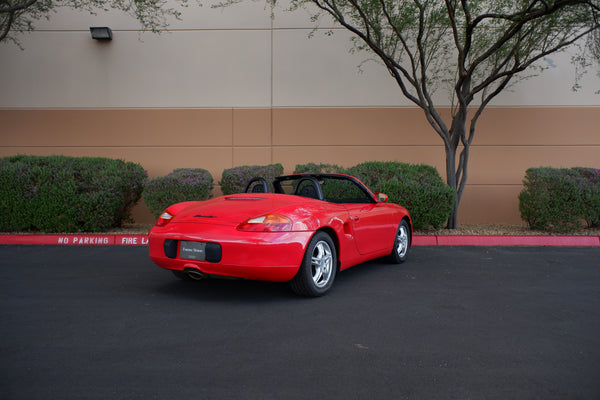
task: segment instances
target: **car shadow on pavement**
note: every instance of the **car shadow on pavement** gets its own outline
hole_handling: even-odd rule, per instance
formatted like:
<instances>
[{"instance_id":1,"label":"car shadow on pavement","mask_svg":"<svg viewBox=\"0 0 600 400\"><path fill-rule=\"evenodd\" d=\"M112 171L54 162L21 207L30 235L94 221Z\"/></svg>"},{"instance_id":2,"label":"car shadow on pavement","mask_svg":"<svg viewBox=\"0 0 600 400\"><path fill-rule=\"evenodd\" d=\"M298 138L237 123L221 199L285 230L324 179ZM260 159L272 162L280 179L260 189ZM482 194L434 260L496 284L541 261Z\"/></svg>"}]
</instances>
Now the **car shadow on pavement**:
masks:
<instances>
[{"instance_id":1,"label":"car shadow on pavement","mask_svg":"<svg viewBox=\"0 0 600 400\"><path fill-rule=\"evenodd\" d=\"M182 298L195 301L233 302L263 301L265 302L287 300L314 300L314 298L306 298L295 294L291 289L288 282L270 282L239 279L228 279L212 278L196 281L183 281L166 274L164 285L157 287L156 291L162 295L177 298ZM384 260L374 260L353 267L338 273L331 292L323 297L335 296L336 289L345 290L361 283L362 279L369 279L369 276L378 275L390 268L398 268L390 265Z\"/></svg>"},{"instance_id":2,"label":"car shadow on pavement","mask_svg":"<svg viewBox=\"0 0 600 400\"><path fill-rule=\"evenodd\" d=\"M176 278L171 278L167 276L165 284L157 288L157 292L165 296L195 301L234 302L257 302L262 301L266 302L297 298L286 283L254 281L248 280L222 279L212 278L194 282L181 281Z\"/></svg>"}]
</instances>

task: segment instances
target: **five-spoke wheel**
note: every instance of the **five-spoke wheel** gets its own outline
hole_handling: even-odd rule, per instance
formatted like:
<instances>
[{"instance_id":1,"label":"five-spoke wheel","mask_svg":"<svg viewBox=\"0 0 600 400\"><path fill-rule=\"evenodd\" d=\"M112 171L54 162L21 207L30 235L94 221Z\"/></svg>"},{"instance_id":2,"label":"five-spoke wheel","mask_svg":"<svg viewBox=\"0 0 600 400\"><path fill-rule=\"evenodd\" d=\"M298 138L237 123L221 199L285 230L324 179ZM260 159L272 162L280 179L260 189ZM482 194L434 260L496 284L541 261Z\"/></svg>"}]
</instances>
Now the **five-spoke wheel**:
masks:
<instances>
[{"instance_id":1,"label":"five-spoke wheel","mask_svg":"<svg viewBox=\"0 0 600 400\"><path fill-rule=\"evenodd\" d=\"M337 262L336 248L330 236L324 232L317 232L311 240L308 246L301 266L297 274L290 283L293 290L297 293L306 296L314 297L323 295L331 288L336 274Z\"/></svg>"},{"instance_id":2,"label":"five-spoke wheel","mask_svg":"<svg viewBox=\"0 0 600 400\"><path fill-rule=\"evenodd\" d=\"M397 263L401 263L405 261L408 257L408 252L411 242L411 231L409 226L406 220L402 220L399 225L396 235L392 252L390 256L392 262Z\"/></svg>"}]
</instances>

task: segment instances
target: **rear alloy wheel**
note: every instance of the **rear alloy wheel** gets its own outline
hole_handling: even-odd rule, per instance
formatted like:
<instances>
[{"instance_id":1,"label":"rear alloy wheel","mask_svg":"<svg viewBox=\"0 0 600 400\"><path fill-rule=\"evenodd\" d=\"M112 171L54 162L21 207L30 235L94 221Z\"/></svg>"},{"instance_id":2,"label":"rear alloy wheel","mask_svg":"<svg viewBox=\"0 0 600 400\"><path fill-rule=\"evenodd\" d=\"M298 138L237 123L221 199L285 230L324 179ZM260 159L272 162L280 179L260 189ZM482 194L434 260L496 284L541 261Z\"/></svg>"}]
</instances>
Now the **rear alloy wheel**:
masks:
<instances>
[{"instance_id":1,"label":"rear alloy wheel","mask_svg":"<svg viewBox=\"0 0 600 400\"><path fill-rule=\"evenodd\" d=\"M410 228L406 220L402 220L399 225L396 235L392 252L390 258L393 263L399 264L404 262L408 257L408 253L410 245L411 239L411 233Z\"/></svg>"},{"instance_id":2,"label":"rear alloy wheel","mask_svg":"<svg viewBox=\"0 0 600 400\"><path fill-rule=\"evenodd\" d=\"M316 297L324 295L331 287L335 278L337 266L337 261L336 248L330 236L323 232L319 232L314 235L309 244L305 253L302 264L297 274L290 283L292 290L298 294L310 297Z\"/></svg>"}]
</instances>

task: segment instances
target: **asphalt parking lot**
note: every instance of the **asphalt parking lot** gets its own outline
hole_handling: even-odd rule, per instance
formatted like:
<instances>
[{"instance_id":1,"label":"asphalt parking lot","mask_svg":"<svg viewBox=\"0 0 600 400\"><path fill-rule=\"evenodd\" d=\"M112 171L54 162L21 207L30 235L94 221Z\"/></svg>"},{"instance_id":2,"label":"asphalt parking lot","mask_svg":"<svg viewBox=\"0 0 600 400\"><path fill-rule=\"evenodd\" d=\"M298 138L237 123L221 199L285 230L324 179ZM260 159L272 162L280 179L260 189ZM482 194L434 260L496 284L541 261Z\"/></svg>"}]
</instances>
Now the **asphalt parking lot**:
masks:
<instances>
[{"instance_id":1,"label":"asphalt parking lot","mask_svg":"<svg viewBox=\"0 0 600 400\"><path fill-rule=\"evenodd\" d=\"M0 399L508 399L600 399L600 248L450 247L415 247L408 262L397 267L377 260L338 274L333 290L326 297L314 299L297 298L285 284L215 280L187 284L150 263L146 247L110 247L0 246Z\"/></svg>"}]
</instances>

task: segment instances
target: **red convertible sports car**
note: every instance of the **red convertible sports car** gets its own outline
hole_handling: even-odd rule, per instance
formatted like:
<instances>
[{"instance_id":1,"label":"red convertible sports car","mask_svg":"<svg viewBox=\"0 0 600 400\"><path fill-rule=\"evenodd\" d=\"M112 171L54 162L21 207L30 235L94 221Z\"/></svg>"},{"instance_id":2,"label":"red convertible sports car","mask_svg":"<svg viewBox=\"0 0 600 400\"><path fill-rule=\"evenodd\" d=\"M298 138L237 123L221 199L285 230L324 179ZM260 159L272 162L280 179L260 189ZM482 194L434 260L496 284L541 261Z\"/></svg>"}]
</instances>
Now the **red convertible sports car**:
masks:
<instances>
[{"instance_id":1,"label":"red convertible sports car","mask_svg":"<svg viewBox=\"0 0 600 400\"><path fill-rule=\"evenodd\" d=\"M270 186L263 178L254 178L247 184L246 193L224 196L208 200L177 203L166 209L149 233L149 251L151 259L160 267L170 270L180 279L195 280L216 276L271 281L289 281L294 292L306 296L321 296L331 288L337 272L366 261L385 256L395 263L401 263L406 260L412 237L412 225L409 212L398 204L387 203L387 195L380 193L373 194L364 184L354 177L341 174L318 173L277 176Z\"/></svg>"}]
</instances>

